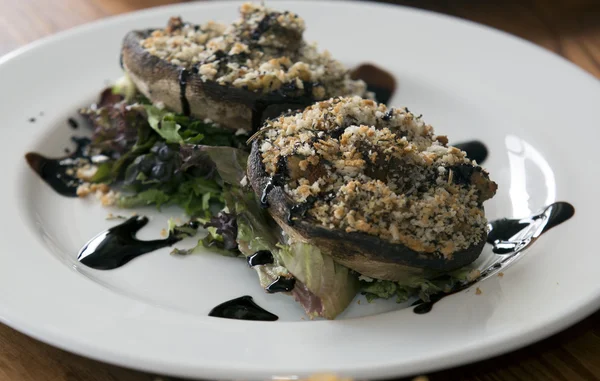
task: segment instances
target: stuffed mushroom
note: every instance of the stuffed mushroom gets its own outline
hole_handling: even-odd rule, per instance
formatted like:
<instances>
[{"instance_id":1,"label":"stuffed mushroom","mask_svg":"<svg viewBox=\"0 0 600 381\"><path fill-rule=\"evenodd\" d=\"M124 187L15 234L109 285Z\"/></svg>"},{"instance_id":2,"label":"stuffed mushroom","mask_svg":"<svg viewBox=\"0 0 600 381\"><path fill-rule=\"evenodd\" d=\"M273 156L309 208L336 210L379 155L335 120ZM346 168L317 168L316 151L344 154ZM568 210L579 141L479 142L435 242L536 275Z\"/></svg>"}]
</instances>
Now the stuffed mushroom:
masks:
<instances>
[{"instance_id":1,"label":"stuffed mushroom","mask_svg":"<svg viewBox=\"0 0 600 381\"><path fill-rule=\"evenodd\" d=\"M360 80L352 80L347 69L326 52L319 52L315 45L303 41L304 20L291 12L278 12L257 4L246 3L240 7L241 18L230 25L213 22L197 25L186 23L177 17L171 18L166 29L132 31L125 37L122 48L122 66L139 91L154 103L160 103L177 112L187 114L200 119L210 119L223 127L234 129L252 130L268 117L273 117L289 109L300 109L317 101L332 97L353 95L368 96L365 83Z\"/></svg>"},{"instance_id":2,"label":"stuffed mushroom","mask_svg":"<svg viewBox=\"0 0 600 381\"><path fill-rule=\"evenodd\" d=\"M485 243L488 229L482 202L494 196L497 186L482 167L467 158L465 152L449 145L446 136L435 135L432 127L405 108L388 108L384 105L358 97L346 97L319 102L301 112L295 112L267 121L254 139L248 165L248 176L252 189L273 218L293 240L312 244L341 264L365 276L377 279L399 281L415 276L431 278L467 265L478 257Z\"/></svg>"}]
</instances>

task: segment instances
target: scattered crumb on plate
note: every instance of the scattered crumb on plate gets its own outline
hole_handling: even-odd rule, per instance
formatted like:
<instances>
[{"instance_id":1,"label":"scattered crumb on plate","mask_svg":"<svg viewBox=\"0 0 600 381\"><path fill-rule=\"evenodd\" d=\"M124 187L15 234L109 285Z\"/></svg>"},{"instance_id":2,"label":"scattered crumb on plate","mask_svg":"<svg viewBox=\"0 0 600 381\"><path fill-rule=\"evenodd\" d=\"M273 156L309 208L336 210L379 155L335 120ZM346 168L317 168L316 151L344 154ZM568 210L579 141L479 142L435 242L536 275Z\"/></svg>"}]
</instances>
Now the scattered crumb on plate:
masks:
<instances>
[{"instance_id":1,"label":"scattered crumb on plate","mask_svg":"<svg viewBox=\"0 0 600 381\"><path fill-rule=\"evenodd\" d=\"M478 295L482 294L482 290L478 287L477 286L475 294Z\"/></svg>"},{"instance_id":2,"label":"scattered crumb on plate","mask_svg":"<svg viewBox=\"0 0 600 381\"><path fill-rule=\"evenodd\" d=\"M108 220L124 219L128 219L124 216L120 215L114 215L113 213L109 213L106 217L105 219Z\"/></svg>"}]
</instances>

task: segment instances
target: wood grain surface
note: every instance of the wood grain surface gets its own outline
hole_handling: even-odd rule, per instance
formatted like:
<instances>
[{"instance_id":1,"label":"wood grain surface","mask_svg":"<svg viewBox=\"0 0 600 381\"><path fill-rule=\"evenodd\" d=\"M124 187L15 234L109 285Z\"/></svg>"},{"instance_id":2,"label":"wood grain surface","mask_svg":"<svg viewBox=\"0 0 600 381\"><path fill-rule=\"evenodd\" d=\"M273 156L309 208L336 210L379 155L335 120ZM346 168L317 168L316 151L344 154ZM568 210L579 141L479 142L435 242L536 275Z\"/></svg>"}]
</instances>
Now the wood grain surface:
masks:
<instances>
[{"instance_id":1,"label":"wood grain surface","mask_svg":"<svg viewBox=\"0 0 600 381\"><path fill-rule=\"evenodd\" d=\"M600 78L600 1L584 0L527 0L521 1L408 0L387 2L429 9L480 22L522 37L559 54ZM582 322L552 337L520 350L485 361L427 375L430 380L476 380L485 381L534 380L583 380L600 380L600 311ZM0 381L77 381L81 380L106 381L128 381L173 380L167 378L108 365L59 350L21 334L4 325L0 325ZM0 55L40 38L62 30L112 15L175 2L167 0L0 0Z\"/></svg>"}]
</instances>

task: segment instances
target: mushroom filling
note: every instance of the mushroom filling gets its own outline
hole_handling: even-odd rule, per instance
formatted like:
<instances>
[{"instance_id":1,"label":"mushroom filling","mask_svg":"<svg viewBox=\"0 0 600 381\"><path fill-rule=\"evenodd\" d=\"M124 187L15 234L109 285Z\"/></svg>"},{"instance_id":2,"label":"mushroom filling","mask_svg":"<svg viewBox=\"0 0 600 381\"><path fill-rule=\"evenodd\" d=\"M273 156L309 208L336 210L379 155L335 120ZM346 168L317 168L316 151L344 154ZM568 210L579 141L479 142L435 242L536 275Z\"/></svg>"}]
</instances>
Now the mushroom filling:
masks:
<instances>
[{"instance_id":1,"label":"mushroom filling","mask_svg":"<svg viewBox=\"0 0 600 381\"><path fill-rule=\"evenodd\" d=\"M304 20L295 14L287 11L279 12L257 4L245 3L240 8L241 18L229 25L211 21L201 25L186 24L178 17L171 18L166 28L155 30L147 38L140 41L141 46L149 53L178 66L198 72L203 81L214 81L220 84L265 93L278 91L290 96L308 95L318 99L325 99L334 96L367 95L364 81L351 79L348 71L340 62L333 59L327 51L319 52L316 45L305 42L302 37L305 29Z\"/></svg>"},{"instance_id":2,"label":"mushroom filling","mask_svg":"<svg viewBox=\"0 0 600 381\"><path fill-rule=\"evenodd\" d=\"M405 108L393 108L357 97L332 99L315 104L301 112L267 121L263 127L259 146L266 174L284 180L283 188L286 194L296 204L290 216L290 223L299 218L304 218L325 228L342 230L347 233L360 232L403 245L417 252L441 254L444 258L451 258L454 253L479 243L485 236L487 223L482 203L494 195L497 187L485 170L467 158L465 152L448 145L447 137L435 135L432 127Z\"/></svg>"}]
</instances>

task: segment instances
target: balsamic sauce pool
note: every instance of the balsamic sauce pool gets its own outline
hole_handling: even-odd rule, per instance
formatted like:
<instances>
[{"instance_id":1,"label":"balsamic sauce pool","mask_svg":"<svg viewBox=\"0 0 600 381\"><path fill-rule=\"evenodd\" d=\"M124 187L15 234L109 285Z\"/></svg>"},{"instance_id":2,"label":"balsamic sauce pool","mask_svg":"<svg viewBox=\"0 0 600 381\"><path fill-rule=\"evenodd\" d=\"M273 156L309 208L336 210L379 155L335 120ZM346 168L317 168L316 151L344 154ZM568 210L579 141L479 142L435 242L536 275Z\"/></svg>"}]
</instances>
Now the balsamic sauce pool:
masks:
<instances>
[{"instance_id":1,"label":"balsamic sauce pool","mask_svg":"<svg viewBox=\"0 0 600 381\"><path fill-rule=\"evenodd\" d=\"M74 152L67 156L59 158L50 158L34 152L30 152L25 155L25 159L29 165L40 177L44 181L56 192L64 196L71 197L77 197L77 189L82 182L75 175L75 171L81 160L89 162L91 160L85 154L85 149L90 143L90 139L83 137L72 137L72 141L76 144L76 148Z\"/></svg>"},{"instance_id":2,"label":"balsamic sauce pool","mask_svg":"<svg viewBox=\"0 0 600 381\"><path fill-rule=\"evenodd\" d=\"M209 316L231 319L260 321L274 321L278 320L278 316L269 312L256 304L253 300L251 296L241 296L243 297L236 298L223 303L215 307L209 312Z\"/></svg>"},{"instance_id":3,"label":"balsamic sauce pool","mask_svg":"<svg viewBox=\"0 0 600 381\"><path fill-rule=\"evenodd\" d=\"M161 248L170 246L182 239L173 235L164 239L145 241L140 240L135 237L136 233L148 223L148 218L141 216L134 216L120 224L100 233L89 241L80 251L78 255L78 261L89 267L100 270L109 270L121 267L133 259L147 253L157 250Z\"/></svg>"},{"instance_id":4,"label":"balsamic sauce pool","mask_svg":"<svg viewBox=\"0 0 600 381\"><path fill-rule=\"evenodd\" d=\"M136 238L137 232L149 222L148 218L144 216L133 216L122 223L112 227L100 233L90 240L80 251L78 255L78 261L83 264L89 267L100 270L109 270L118 268L124 265L130 261L140 256L162 248L171 246L185 237L192 235L191 231L198 230L199 224L195 221L191 221L182 227L176 227L170 232L168 238L162 239L145 241Z\"/></svg>"}]
</instances>

